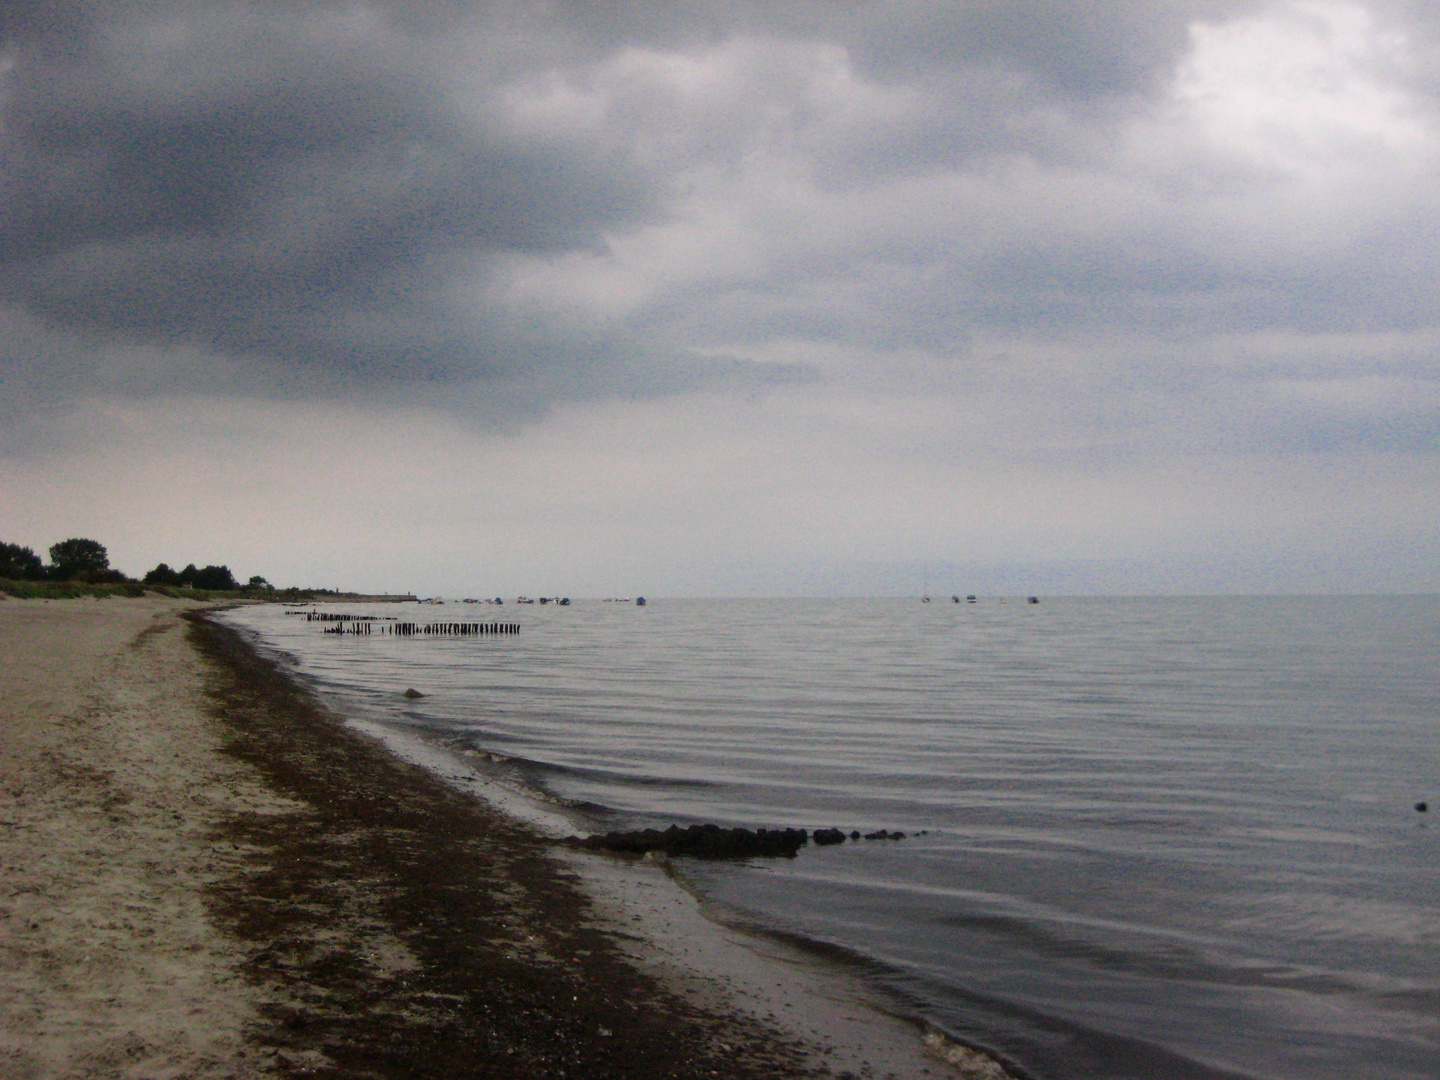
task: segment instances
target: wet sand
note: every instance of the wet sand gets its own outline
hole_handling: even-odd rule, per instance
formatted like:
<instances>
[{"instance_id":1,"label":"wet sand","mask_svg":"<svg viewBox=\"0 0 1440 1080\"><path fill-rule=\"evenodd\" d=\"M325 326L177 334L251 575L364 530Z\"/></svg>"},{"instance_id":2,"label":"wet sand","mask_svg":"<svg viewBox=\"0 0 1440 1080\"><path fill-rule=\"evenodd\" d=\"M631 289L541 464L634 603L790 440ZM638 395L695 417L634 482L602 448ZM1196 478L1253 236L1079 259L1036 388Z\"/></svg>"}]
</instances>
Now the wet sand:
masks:
<instances>
[{"instance_id":1,"label":"wet sand","mask_svg":"<svg viewBox=\"0 0 1440 1080\"><path fill-rule=\"evenodd\" d=\"M550 838L353 731L226 629L198 617L184 601L145 599L0 601L0 1047L0 1075L10 1080L107 1077L557 1077L578 1078L999 1077L991 1063L950 1045L923 1047L918 1030L877 1010L862 986L772 942L718 926L654 863L627 864L557 849Z\"/></svg>"}]
</instances>

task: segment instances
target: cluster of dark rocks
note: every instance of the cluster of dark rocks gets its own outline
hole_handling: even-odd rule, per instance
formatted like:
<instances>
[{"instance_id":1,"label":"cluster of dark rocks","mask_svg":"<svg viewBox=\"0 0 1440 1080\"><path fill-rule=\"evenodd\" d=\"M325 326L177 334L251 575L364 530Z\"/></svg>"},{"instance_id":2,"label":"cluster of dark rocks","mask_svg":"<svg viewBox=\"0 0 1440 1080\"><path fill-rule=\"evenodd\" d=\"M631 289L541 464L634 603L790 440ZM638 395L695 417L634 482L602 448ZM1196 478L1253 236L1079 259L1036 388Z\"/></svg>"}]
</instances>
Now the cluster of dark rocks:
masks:
<instances>
[{"instance_id":1,"label":"cluster of dark rocks","mask_svg":"<svg viewBox=\"0 0 1440 1080\"><path fill-rule=\"evenodd\" d=\"M638 855L654 851L670 855L685 855L706 858L737 858L761 856L794 857L800 847L812 841L819 846L839 844L848 839L859 840L862 835L857 829L848 834L837 828L819 829L811 833L799 828L768 829L726 828L712 823L682 828L674 824L664 830L651 829L595 834L585 838L571 836L563 842L573 847ZM881 830L863 835L870 840L902 840L906 833Z\"/></svg>"}]
</instances>

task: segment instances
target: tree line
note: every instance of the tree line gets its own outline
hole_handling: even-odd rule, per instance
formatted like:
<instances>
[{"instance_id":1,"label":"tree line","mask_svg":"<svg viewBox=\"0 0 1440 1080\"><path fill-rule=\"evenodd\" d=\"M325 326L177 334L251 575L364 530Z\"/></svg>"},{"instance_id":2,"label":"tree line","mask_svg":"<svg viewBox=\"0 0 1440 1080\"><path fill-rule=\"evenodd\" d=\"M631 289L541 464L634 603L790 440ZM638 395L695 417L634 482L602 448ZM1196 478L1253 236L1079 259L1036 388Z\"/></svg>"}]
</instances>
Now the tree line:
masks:
<instances>
[{"instance_id":1,"label":"tree line","mask_svg":"<svg viewBox=\"0 0 1440 1080\"><path fill-rule=\"evenodd\" d=\"M77 582L89 584L117 584L136 583L133 579L109 565L108 553L104 545L92 539L70 538L49 547L49 564L44 563L32 548L0 541L0 577L15 580ZM142 576L140 583L152 585L190 587L209 590L270 589L271 585L261 576L252 576L245 587L239 584L227 566L209 565L199 569L193 562L177 572L163 562Z\"/></svg>"}]
</instances>

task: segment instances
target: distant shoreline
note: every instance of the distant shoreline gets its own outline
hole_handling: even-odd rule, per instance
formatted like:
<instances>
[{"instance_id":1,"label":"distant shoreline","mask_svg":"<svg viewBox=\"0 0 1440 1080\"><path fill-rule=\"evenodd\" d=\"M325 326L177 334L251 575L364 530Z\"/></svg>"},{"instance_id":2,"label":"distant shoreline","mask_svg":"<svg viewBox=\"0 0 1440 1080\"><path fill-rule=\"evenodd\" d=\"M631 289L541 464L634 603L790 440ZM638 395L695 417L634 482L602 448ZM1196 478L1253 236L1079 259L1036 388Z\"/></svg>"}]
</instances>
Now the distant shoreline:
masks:
<instances>
[{"instance_id":1,"label":"distant shoreline","mask_svg":"<svg viewBox=\"0 0 1440 1080\"><path fill-rule=\"evenodd\" d=\"M74 580L61 581L0 578L0 598L57 600L83 598L106 599L114 597L130 599L153 598L209 603L258 602L299 604L314 603L363 603L414 602L420 599L414 594L365 594L294 588L280 589L247 588L220 590L177 585L158 585L139 581L93 582Z\"/></svg>"}]
</instances>

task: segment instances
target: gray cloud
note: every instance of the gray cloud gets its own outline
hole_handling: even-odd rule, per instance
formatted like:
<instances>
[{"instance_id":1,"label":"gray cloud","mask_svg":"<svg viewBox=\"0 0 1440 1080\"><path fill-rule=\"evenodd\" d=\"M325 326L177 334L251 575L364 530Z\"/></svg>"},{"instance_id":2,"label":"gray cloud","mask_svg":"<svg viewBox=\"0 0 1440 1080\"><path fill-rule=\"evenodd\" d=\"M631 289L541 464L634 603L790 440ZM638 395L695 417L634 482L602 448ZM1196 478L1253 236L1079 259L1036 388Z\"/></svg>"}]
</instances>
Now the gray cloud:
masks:
<instances>
[{"instance_id":1,"label":"gray cloud","mask_svg":"<svg viewBox=\"0 0 1440 1080\"><path fill-rule=\"evenodd\" d=\"M23 41L4 87L5 188L0 234L0 297L57 327L164 345L195 344L289 368L328 368L350 378L458 379L517 366L516 353L443 297L457 256L496 251L542 253L596 248L604 233L655 213L655 186L601 141L542 138L508 129L500 116L456 105L453 86L429 70L436 44L404 38L394 27L325 26L309 11L185 7L165 21L112 21L67 52L48 48L51 26ZM105 15L156 14L142 6Z\"/></svg>"},{"instance_id":2,"label":"gray cloud","mask_svg":"<svg viewBox=\"0 0 1440 1080\"><path fill-rule=\"evenodd\" d=\"M1433 17L1399 1L1375 10L1412 37L1405 64L1377 52L1352 65L1383 88L1301 105L1302 128L1271 137L1264 105L1237 98L1231 114L1171 93L1198 23L1259 16L1283 7L1254 0L1139 2L667 4L182 4L151 0L78 5L34 0L6 9L12 67L3 77L0 300L11 307L0 340L16 374L2 385L11 417L85 393L232 392L265 398L352 395L448 402L475 415L536 414L552 402L838 377L824 350L881 373L892 355L928 353L954 395L1006 384L993 357L1071 357L1070 395L1138 416L1159 397L1179 432L1192 411L1216 408L1231 434L1256 421L1238 403L1275 378L1235 360L1246 334L1326 335L1424 334L1437 323L1434 163L1404 174L1408 138L1435 119ZM1329 436L1320 412L1282 427L1315 445L1355 438L1425 444L1428 427L1405 420L1338 418ZM1384 355L1389 379L1430 386L1438 376L1427 354L1404 360L1357 339L1355 365ZM813 346L797 361L779 346L800 340Z\"/></svg>"}]
</instances>

